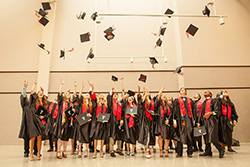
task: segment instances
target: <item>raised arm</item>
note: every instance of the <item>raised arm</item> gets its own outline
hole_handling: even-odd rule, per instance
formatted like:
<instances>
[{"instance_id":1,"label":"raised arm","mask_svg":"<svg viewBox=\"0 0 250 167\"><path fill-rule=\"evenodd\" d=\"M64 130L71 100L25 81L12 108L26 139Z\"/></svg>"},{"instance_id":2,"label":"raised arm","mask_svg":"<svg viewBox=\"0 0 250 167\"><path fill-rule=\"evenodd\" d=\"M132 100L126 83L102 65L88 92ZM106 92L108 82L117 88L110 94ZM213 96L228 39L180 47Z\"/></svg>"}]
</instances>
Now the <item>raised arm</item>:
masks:
<instances>
[{"instance_id":1,"label":"raised arm","mask_svg":"<svg viewBox=\"0 0 250 167\"><path fill-rule=\"evenodd\" d=\"M77 96L76 91L77 83L78 82L74 81L74 89L73 96L76 97Z\"/></svg>"},{"instance_id":2,"label":"raised arm","mask_svg":"<svg viewBox=\"0 0 250 167\"><path fill-rule=\"evenodd\" d=\"M88 79L88 82L91 88L91 94L94 94L94 86Z\"/></svg>"},{"instance_id":3,"label":"raised arm","mask_svg":"<svg viewBox=\"0 0 250 167\"><path fill-rule=\"evenodd\" d=\"M163 84L163 86L159 92L157 98L159 100L161 96L163 91L165 88L165 84Z\"/></svg>"},{"instance_id":4,"label":"raised arm","mask_svg":"<svg viewBox=\"0 0 250 167\"><path fill-rule=\"evenodd\" d=\"M122 83L122 97L126 96L125 95L124 85Z\"/></svg>"},{"instance_id":5,"label":"raised arm","mask_svg":"<svg viewBox=\"0 0 250 167\"><path fill-rule=\"evenodd\" d=\"M140 87L141 86L137 85L138 89L138 98L142 97L141 96L140 91Z\"/></svg>"},{"instance_id":6,"label":"raised arm","mask_svg":"<svg viewBox=\"0 0 250 167\"><path fill-rule=\"evenodd\" d=\"M144 87L144 94L142 98L142 102L144 102L147 95L149 93L147 88Z\"/></svg>"},{"instance_id":7,"label":"raised arm","mask_svg":"<svg viewBox=\"0 0 250 167\"><path fill-rule=\"evenodd\" d=\"M37 80L34 80L33 83L31 90L31 94L32 94L36 91L35 90L37 84Z\"/></svg>"},{"instance_id":8,"label":"raised arm","mask_svg":"<svg viewBox=\"0 0 250 167\"><path fill-rule=\"evenodd\" d=\"M82 84L79 94L79 100L81 98L84 87L84 82L82 82Z\"/></svg>"},{"instance_id":9,"label":"raised arm","mask_svg":"<svg viewBox=\"0 0 250 167\"><path fill-rule=\"evenodd\" d=\"M24 84L24 86L21 94L22 94L23 97L26 97L27 96L26 92L28 84L28 83L25 79Z\"/></svg>"},{"instance_id":10,"label":"raised arm","mask_svg":"<svg viewBox=\"0 0 250 167\"><path fill-rule=\"evenodd\" d=\"M62 90L64 82L61 78L59 90L59 94L61 97L62 93Z\"/></svg>"}]
</instances>

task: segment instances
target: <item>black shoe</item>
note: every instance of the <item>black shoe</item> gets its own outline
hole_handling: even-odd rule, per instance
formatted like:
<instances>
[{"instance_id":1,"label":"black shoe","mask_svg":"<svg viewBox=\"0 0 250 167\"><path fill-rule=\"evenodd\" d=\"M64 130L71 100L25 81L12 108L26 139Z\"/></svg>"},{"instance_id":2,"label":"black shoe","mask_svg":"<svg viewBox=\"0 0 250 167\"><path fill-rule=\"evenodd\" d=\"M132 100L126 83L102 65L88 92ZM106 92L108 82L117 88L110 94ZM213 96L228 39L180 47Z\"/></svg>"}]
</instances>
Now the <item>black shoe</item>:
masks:
<instances>
[{"instance_id":1,"label":"black shoe","mask_svg":"<svg viewBox=\"0 0 250 167\"><path fill-rule=\"evenodd\" d=\"M223 158L225 151L223 149L219 151L219 158Z\"/></svg>"},{"instance_id":2,"label":"black shoe","mask_svg":"<svg viewBox=\"0 0 250 167\"><path fill-rule=\"evenodd\" d=\"M199 154L199 156L212 156L212 152L209 153L205 152L203 154Z\"/></svg>"},{"instance_id":3,"label":"black shoe","mask_svg":"<svg viewBox=\"0 0 250 167\"><path fill-rule=\"evenodd\" d=\"M178 158L182 157L182 156L178 154L177 153L176 158Z\"/></svg>"},{"instance_id":4,"label":"black shoe","mask_svg":"<svg viewBox=\"0 0 250 167\"><path fill-rule=\"evenodd\" d=\"M111 153L111 155L110 153L111 157L116 157L115 153Z\"/></svg>"},{"instance_id":5,"label":"black shoe","mask_svg":"<svg viewBox=\"0 0 250 167\"><path fill-rule=\"evenodd\" d=\"M29 153L24 153L24 157L29 157Z\"/></svg>"},{"instance_id":6,"label":"black shoe","mask_svg":"<svg viewBox=\"0 0 250 167\"><path fill-rule=\"evenodd\" d=\"M175 150L175 148L171 146L170 148L171 150Z\"/></svg>"},{"instance_id":7,"label":"black shoe","mask_svg":"<svg viewBox=\"0 0 250 167\"><path fill-rule=\"evenodd\" d=\"M125 155L121 152L115 152L121 156L123 156Z\"/></svg>"},{"instance_id":8,"label":"black shoe","mask_svg":"<svg viewBox=\"0 0 250 167\"><path fill-rule=\"evenodd\" d=\"M190 154L191 155L186 155L190 158L194 157Z\"/></svg>"},{"instance_id":9,"label":"black shoe","mask_svg":"<svg viewBox=\"0 0 250 167\"><path fill-rule=\"evenodd\" d=\"M97 152L100 152L100 150L97 150Z\"/></svg>"},{"instance_id":10,"label":"black shoe","mask_svg":"<svg viewBox=\"0 0 250 167\"><path fill-rule=\"evenodd\" d=\"M37 156L37 152L33 152L33 155Z\"/></svg>"},{"instance_id":11,"label":"black shoe","mask_svg":"<svg viewBox=\"0 0 250 167\"><path fill-rule=\"evenodd\" d=\"M201 148L199 148L199 151L201 152L205 151Z\"/></svg>"},{"instance_id":12,"label":"black shoe","mask_svg":"<svg viewBox=\"0 0 250 167\"><path fill-rule=\"evenodd\" d=\"M90 149L90 153L93 153L94 151L94 149Z\"/></svg>"},{"instance_id":13,"label":"black shoe","mask_svg":"<svg viewBox=\"0 0 250 167\"><path fill-rule=\"evenodd\" d=\"M236 153L236 151L232 149L231 149L229 150L228 151L228 152L235 153Z\"/></svg>"}]
</instances>

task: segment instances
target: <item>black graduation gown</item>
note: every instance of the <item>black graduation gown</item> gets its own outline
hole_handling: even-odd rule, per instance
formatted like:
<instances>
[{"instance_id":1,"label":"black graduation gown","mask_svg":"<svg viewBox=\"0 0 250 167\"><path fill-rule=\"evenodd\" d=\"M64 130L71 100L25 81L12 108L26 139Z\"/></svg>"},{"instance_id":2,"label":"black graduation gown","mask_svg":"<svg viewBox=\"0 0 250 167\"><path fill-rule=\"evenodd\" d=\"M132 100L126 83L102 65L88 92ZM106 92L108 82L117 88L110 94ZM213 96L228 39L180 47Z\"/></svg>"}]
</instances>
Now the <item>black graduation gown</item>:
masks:
<instances>
[{"instance_id":1,"label":"black graduation gown","mask_svg":"<svg viewBox=\"0 0 250 167\"><path fill-rule=\"evenodd\" d=\"M48 112L49 114L48 119L46 125L45 133L46 135L53 134L54 130L54 127L53 126L56 120L56 119L53 118L55 110L58 105L57 103L52 102L48 102ZM51 112L50 110L51 107Z\"/></svg>"},{"instance_id":2,"label":"black graduation gown","mask_svg":"<svg viewBox=\"0 0 250 167\"><path fill-rule=\"evenodd\" d=\"M122 111L120 120L117 120L117 117L114 116L113 111L113 97L112 95L108 95L107 97L108 111L111 115L110 114L110 119L107 125L107 132L108 132L107 136L110 137L111 137L115 140L123 140L124 138L124 127L122 126L120 126L120 121L123 120L124 120L123 110L121 109Z\"/></svg>"},{"instance_id":3,"label":"black graduation gown","mask_svg":"<svg viewBox=\"0 0 250 167\"><path fill-rule=\"evenodd\" d=\"M94 110L91 128L90 134L90 138L97 140L105 140L107 136L107 123L98 122L96 116L97 112L97 108L98 106L96 103ZM101 112L102 114L103 112L104 104L102 104L103 106ZM106 113L108 113L108 108L107 106Z\"/></svg>"},{"instance_id":4,"label":"black graduation gown","mask_svg":"<svg viewBox=\"0 0 250 167\"><path fill-rule=\"evenodd\" d=\"M61 113L65 112L63 110L63 106L64 102L62 92L61 96L58 92L57 102L58 100L58 115L56 120L55 129L53 135L57 138L62 140L63 141L68 141L70 137L71 137L73 132L71 127L72 125L72 120L67 118L63 124L62 125L63 114ZM70 104L68 101L67 103L67 108L71 107L70 106ZM76 114L75 112L74 114ZM74 118L74 115L73 116Z\"/></svg>"},{"instance_id":5,"label":"black graduation gown","mask_svg":"<svg viewBox=\"0 0 250 167\"><path fill-rule=\"evenodd\" d=\"M31 112L30 108L30 104L28 100L27 101L27 97L24 97L22 94L20 97L20 101L23 113L22 111L22 115L21 126L20 128L18 137L21 138L23 138L25 140L29 140L30 138L30 136L32 139L32 136L31 136L30 135L31 128L33 128L33 114Z\"/></svg>"},{"instance_id":6,"label":"black graduation gown","mask_svg":"<svg viewBox=\"0 0 250 167\"><path fill-rule=\"evenodd\" d=\"M138 142L144 145L155 145L155 135L154 124L155 124L154 120L154 116L152 116L153 118L153 120L151 120L146 116L145 107L145 102L144 102L140 104L142 108L140 109L142 110L141 113L142 114L141 119L141 126L139 134Z\"/></svg>"},{"instance_id":7,"label":"black graduation gown","mask_svg":"<svg viewBox=\"0 0 250 167\"><path fill-rule=\"evenodd\" d=\"M137 127L138 117L139 119L138 115L135 115L135 117L133 117L134 121L133 127L129 128L129 122L132 117L132 116L124 114L126 113L126 110L128 103L127 101L124 101L122 105L123 106L122 108L124 115L124 125L125 133L124 140L126 143L135 144L136 144L137 136L137 132L138 132ZM126 117L129 116L128 118Z\"/></svg>"},{"instance_id":8,"label":"black graduation gown","mask_svg":"<svg viewBox=\"0 0 250 167\"><path fill-rule=\"evenodd\" d=\"M78 122L77 120L75 123L76 129L75 134L76 140L77 140L81 143L89 143L90 141L90 133L91 123L92 121L89 122L84 124L81 127ZM78 101L77 104L78 102L77 109L77 115L83 114L82 113L82 106L84 102L84 99L82 95L79 99L77 96ZM91 98L92 106L92 110L91 108L92 113L90 113L92 116L91 120L92 119L93 121L93 114L95 103Z\"/></svg>"},{"instance_id":9,"label":"black graduation gown","mask_svg":"<svg viewBox=\"0 0 250 167\"><path fill-rule=\"evenodd\" d=\"M183 100L184 102L186 113L185 117L184 118L185 122L185 126L182 125L182 121L180 109L179 104L179 99L177 98L175 99L173 104L174 108L173 113L173 120L174 118L177 122L176 135L174 138L176 140L182 143L182 144L186 144L189 142L186 140L190 139L189 140L192 144L193 138L193 122L194 120L188 116L188 111L187 98L186 96L186 100ZM191 101L192 115L194 115L194 107L192 99Z\"/></svg>"},{"instance_id":10,"label":"black graduation gown","mask_svg":"<svg viewBox=\"0 0 250 167\"><path fill-rule=\"evenodd\" d=\"M223 140L219 140L223 143L227 145L232 145L232 135L233 129L231 130L228 125L228 123L229 121L233 123L234 121L238 122L238 117L234 104L231 108L231 116L228 120L228 111L227 114L227 115L222 114L222 108L220 103L220 124L219 128L220 126L221 138ZM227 108L227 112L228 110L229 106L227 103L226 109Z\"/></svg>"},{"instance_id":11,"label":"black graduation gown","mask_svg":"<svg viewBox=\"0 0 250 167\"><path fill-rule=\"evenodd\" d=\"M208 119L204 118L205 112L206 104L208 100L207 98L203 103L201 110L201 117L200 117L198 122L199 122L201 126L204 125L206 130L206 135L204 136L205 142L205 144L214 143L220 142L219 141L219 137L218 135L219 131L218 126L220 114L219 111L219 105L218 100L219 99L215 98L211 100L210 112L214 112L217 114L215 115L211 115Z\"/></svg>"}]
</instances>

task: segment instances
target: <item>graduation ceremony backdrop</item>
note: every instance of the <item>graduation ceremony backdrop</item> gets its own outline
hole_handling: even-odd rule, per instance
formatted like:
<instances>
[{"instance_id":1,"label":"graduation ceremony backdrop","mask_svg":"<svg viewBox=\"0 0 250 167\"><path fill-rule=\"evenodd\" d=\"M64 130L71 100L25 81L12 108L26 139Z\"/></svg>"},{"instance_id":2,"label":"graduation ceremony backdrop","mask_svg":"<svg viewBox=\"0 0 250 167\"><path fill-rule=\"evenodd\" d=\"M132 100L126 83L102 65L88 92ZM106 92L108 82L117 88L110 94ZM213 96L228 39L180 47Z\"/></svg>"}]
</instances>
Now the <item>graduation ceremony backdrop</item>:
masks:
<instances>
[{"instance_id":1,"label":"graduation ceremony backdrop","mask_svg":"<svg viewBox=\"0 0 250 167\"><path fill-rule=\"evenodd\" d=\"M38 86L42 86L51 101L56 97L59 87L60 77L65 81L64 90L73 88L75 79L78 83L77 91L80 90L81 81L85 82L85 93L89 90L87 79L94 83L96 93L107 93L111 87L115 87L116 91L121 92L121 84L123 83L126 90L130 89L136 91L138 83L141 87L147 86L154 96L165 82L166 86L165 94L177 97L179 88L184 85L187 89L189 98L197 91L202 95L205 90L211 90L214 95L222 89L227 89L236 107L240 120L234 131L233 137L242 141L250 141L250 133L246 133L244 128L248 126L249 111L250 75L250 2L246 0L57 0L51 4L51 9L46 17L49 21L45 27L39 23L39 17L36 13L42 6L40 0L9 0L1 2L0 8L1 16L0 21L1 25L0 30L1 34L0 43L1 58L0 65L0 100L1 104L0 139L0 144L21 144L22 140L17 138L21 117L21 109L19 99L24 80L29 81L28 92L30 92L32 81L37 78ZM202 11L209 2L215 3L208 6L211 11L210 16L217 15L225 15L225 25L219 25L219 18L205 17L175 17L167 18L166 31L162 39L162 46L154 48L159 37L152 33L158 33L162 23L162 17L103 17L99 25L90 18L94 12L100 13L127 14L163 14L169 8L176 14L202 15ZM104 37L105 33L103 31L112 26L116 29L113 31L115 38L109 41ZM199 28L195 35L187 37L186 30L191 23ZM90 33L90 41L82 43L80 41L80 34ZM159 63L155 65L153 70L148 57L156 57ZM89 64L86 59L92 47L95 56ZM174 69L181 65L184 75L173 74ZM138 81L140 74L147 75L147 83ZM84 20L77 18L81 11L87 12ZM112 75L125 79L116 82L111 81ZM65 50L65 59L60 58L60 50ZM45 51L37 45L41 43L45 44ZM133 63L129 62L132 56ZM168 62L163 62L166 57Z\"/></svg>"}]
</instances>

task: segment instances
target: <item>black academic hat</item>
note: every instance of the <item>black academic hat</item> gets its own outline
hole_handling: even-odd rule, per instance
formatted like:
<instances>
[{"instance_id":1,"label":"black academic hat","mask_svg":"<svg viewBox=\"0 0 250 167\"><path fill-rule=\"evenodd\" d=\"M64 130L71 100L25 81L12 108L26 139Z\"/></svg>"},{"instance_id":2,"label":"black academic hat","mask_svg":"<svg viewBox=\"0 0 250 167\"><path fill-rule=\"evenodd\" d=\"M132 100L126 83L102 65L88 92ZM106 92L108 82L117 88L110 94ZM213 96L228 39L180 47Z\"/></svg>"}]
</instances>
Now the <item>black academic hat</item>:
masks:
<instances>
[{"instance_id":1,"label":"black academic hat","mask_svg":"<svg viewBox=\"0 0 250 167\"><path fill-rule=\"evenodd\" d=\"M37 13L43 17L44 17L49 13L40 8L38 12L37 10L36 13Z\"/></svg>"},{"instance_id":2,"label":"black academic hat","mask_svg":"<svg viewBox=\"0 0 250 167\"><path fill-rule=\"evenodd\" d=\"M91 18L94 22L98 16L97 12L94 12L91 16Z\"/></svg>"},{"instance_id":3,"label":"black academic hat","mask_svg":"<svg viewBox=\"0 0 250 167\"><path fill-rule=\"evenodd\" d=\"M44 26L46 26L49 21L49 20L44 17L43 17L38 21Z\"/></svg>"},{"instance_id":4,"label":"black academic hat","mask_svg":"<svg viewBox=\"0 0 250 167\"><path fill-rule=\"evenodd\" d=\"M81 13L79 17L80 17L83 21L86 15L86 13L84 12L82 13Z\"/></svg>"},{"instance_id":5,"label":"black academic hat","mask_svg":"<svg viewBox=\"0 0 250 167\"><path fill-rule=\"evenodd\" d=\"M112 75L111 80L115 82L119 80L118 79L116 76Z\"/></svg>"},{"instance_id":6,"label":"black academic hat","mask_svg":"<svg viewBox=\"0 0 250 167\"><path fill-rule=\"evenodd\" d=\"M152 65L157 64L158 64L158 62L155 57L149 57L150 61L150 62Z\"/></svg>"},{"instance_id":7,"label":"black academic hat","mask_svg":"<svg viewBox=\"0 0 250 167\"><path fill-rule=\"evenodd\" d=\"M127 93L130 95L128 96L134 96L135 94L136 93L130 90L129 89Z\"/></svg>"},{"instance_id":8,"label":"black academic hat","mask_svg":"<svg viewBox=\"0 0 250 167\"><path fill-rule=\"evenodd\" d=\"M94 57L93 51L92 48L91 48L87 57L86 60L91 59L95 58Z\"/></svg>"},{"instance_id":9,"label":"black academic hat","mask_svg":"<svg viewBox=\"0 0 250 167\"><path fill-rule=\"evenodd\" d=\"M82 34L80 35L80 39L81 43L90 41L90 33L88 32L84 34Z\"/></svg>"},{"instance_id":10,"label":"black academic hat","mask_svg":"<svg viewBox=\"0 0 250 167\"><path fill-rule=\"evenodd\" d=\"M38 45L41 49L45 50L45 45L42 43L38 44Z\"/></svg>"},{"instance_id":11,"label":"black academic hat","mask_svg":"<svg viewBox=\"0 0 250 167\"><path fill-rule=\"evenodd\" d=\"M165 34L166 28L167 27L161 27L160 30L159 34L163 36Z\"/></svg>"},{"instance_id":12,"label":"black academic hat","mask_svg":"<svg viewBox=\"0 0 250 167\"><path fill-rule=\"evenodd\" d=\"M60 50L60 58L64 58L65 60L65 51L64 50Z\"/></svg>"},{"instance_id":13,"label":"black academic hat","mask_svg":"<svg viewBox=\"0 0 250 167\"><path fill-rule=\"evenodd\" d=\"M106 34L104 37L109 41L113 39L114 39L115 35L112 33L110 34Z\"/></svg>"},{"instance_id":14,"label":"black academic hat","mask_svg":"<svg viewBox=\"0 0 250 167\"><path fill-rule=\"evenodd\" d=\"M137 80L144 82L146 82L147 76L142 74L140 74L140 78Z\"/></svg>"},{"instance_id":15,"label":"black academic hat","mask_svg":"<svg viewBox=\"0 0 250 167\"><path fill-rule=\"evenodd\" d=\"M171 15L175 12L173 11L172 10L168 8L164 14L167 15ZM167 16L170 18L172 16Z\"/></svg>"},{"instance_id":16,"label":"black academic hat","mask_svg":"<svg viewBox=\"0 0 250 167\"><path fill-rule=\"evenodd\" d=\"M105 34L110 34L115 30L111 27L110 27L105 30L104 31Z\"/></svg>"},{"instance_id":17,"label":"black academic hat","mask_svg":"<svg viewBox=\"0 0 250 167\"><path fill-rule=\"evenodd\" d=\"M180 66L176 68L174 72L175 73L180 74L182 71L182 66Z\"/></svg>"},{"instance_id":18,"label":"black academic hat","mask_svg":"<svg viewBox=\"0 0 250 167\"><path fill-rule=\"evenodd\" d=\"M43 9L46 10L50 10L51 8L50 3L48 2L42 2Z\"/></svg>"},{"instance_id":19,"label":"black academic hat","mask_svg":"<svg viewBox=\"0 0 250 167\"><path fill-rule=\"evenodd\" d=\"M157 46L161 47L162 43L162 40L159 38L156 43Z\"/></svg>"},{"instance_id":20,"label":"black academic hat","mask_svg":"<svg viewBox=\"0 0 250 167\"><path fill-rule=\"evenodd\" d=\"M207 15L209 18L210 14L210 11L208 7L206 6L205 5L205 9L202 11L203 15Z\"/></svg>"},{"instance_id":21,"label":"black academic hat","mask_svg":"<svg viewBox=\"0 0 250 167\"><path fill-rule=\"evenodd\" d=\"M191 23L186 31L186 33L191 35L194 36L198 30L199 28L195 26L192 24Z\"/></svg>"}]
</instances>

